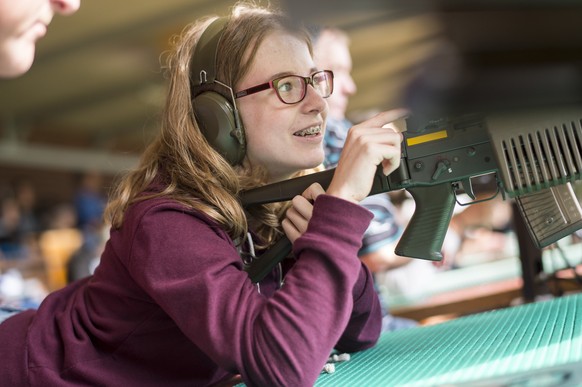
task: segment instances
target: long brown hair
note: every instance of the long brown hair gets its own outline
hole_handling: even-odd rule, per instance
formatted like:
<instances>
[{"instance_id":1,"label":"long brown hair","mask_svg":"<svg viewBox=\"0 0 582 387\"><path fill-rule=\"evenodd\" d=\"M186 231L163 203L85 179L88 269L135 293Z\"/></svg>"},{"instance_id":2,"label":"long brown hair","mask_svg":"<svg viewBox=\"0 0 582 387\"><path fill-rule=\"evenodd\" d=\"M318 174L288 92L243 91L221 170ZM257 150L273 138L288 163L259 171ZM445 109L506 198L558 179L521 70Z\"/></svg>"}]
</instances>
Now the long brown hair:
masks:
<instances>
[{"instance_id":1,"label":"long brown hair","mask_svg":"<svg viewBox=\"0 0 582 387\"><path fill-rule=\"evenodd\" d=\"M144 153L137 168L126 175L117 187L106 209L105 217L113 227L120 227L128 206L134 202L156 196L169 197L204 213L222 226L233 239L245 237L248 227L246 214L237 197L241 190L265 184L266 174L261 168L252 168L244 160L242 166L233 167L209 145L201 132L192 112L189 76L189 62L201 34L216 17L208 17L200 20L186 27L176 41L173 49L168 53L166 69L169 79L169 87L161 124L161 132ZM248 2L242 2L233 7L231 16L225 28L218 50L219 54L216 61L217 79L234 88L248 71L253 62L257 48L268 34L274 31L281 30L296 34L305 40L311 52L311 44L307 33L293 25L278 11L273 8L260 7ZM279 233L279 227L286 205L278 202L251 210L251 226L261 237L265 245L270 245ZM148 196L142 194L157 176L164 178L165 190Z\"/></svg>"}]
</instances>

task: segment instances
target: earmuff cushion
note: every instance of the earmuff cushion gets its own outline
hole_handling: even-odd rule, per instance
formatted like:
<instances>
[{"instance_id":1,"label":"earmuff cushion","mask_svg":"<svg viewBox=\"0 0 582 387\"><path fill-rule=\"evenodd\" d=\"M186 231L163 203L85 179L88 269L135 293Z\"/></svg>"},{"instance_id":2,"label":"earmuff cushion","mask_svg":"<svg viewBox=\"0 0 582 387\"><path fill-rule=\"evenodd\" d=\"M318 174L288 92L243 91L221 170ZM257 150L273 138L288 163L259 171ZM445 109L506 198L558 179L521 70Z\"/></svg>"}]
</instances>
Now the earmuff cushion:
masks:
<instances>
[{"instance_id":1,"label":"earmuff cushion","mask_svg":"<svg viewBox=\"0 0 582 387\"><path fill-rule=\"evenodd\" d=\"M193 100L193 106L196 119L203 134L211 146L224 156L231 165L235 165L240 164L245 154L246 149L236 137L237 130L235 119L235 113L229 100L217 92L207 91L196 96Z\"/></svg>"}]
</instances>

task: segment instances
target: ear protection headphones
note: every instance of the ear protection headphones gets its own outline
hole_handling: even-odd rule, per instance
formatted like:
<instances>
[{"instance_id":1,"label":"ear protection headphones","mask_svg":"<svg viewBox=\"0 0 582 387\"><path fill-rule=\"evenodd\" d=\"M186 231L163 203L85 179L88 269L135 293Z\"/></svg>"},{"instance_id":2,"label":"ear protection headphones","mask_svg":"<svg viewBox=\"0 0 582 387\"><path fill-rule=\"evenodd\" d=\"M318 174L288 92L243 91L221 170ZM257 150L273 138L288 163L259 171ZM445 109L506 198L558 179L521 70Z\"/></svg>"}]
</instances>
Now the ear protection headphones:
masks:
<instances>
[{"instance_id":1,"label":"ear protection headphones","mask_svg":"<svg viewBox=\"0 0 582 387\"><path fill-rule=\"evenodd\" d=\"M246 153L246 141L244 131L235 102L232 88L216 79L216 63L217 49L227 22L228 17L221 17L212 22L205 30L200 37L190 61L190 82L192 102L195 117L203 134L211 146L226 158L229 163L234 166L241 163Z\"/></svg>"}]
</instances>

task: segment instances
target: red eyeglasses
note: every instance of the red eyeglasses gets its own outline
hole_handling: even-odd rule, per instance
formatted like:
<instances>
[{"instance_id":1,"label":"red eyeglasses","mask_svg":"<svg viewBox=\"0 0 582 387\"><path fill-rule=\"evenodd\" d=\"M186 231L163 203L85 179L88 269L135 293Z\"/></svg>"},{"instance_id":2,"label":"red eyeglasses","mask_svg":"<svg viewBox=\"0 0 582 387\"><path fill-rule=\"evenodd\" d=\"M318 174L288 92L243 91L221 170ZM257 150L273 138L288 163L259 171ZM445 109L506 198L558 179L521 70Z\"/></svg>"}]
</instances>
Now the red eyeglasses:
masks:
<instances>
[{"instance_id":1,"label":"red eyeglasses","mask_svg":"<svg viewBox=\"0 0 582 387\"><path fill-rule=\"evenodd\" d=\"M280 101L286 104L295 104L300 102L304 99L307 92L307 86L310 84L321 97L326 98L332 94L333 90L333 80L334 76L332 70L320 70L307 77L296 75L288 75L276 78L268 82L239 91L235 93L235 98L240 98L262 91L267 90L271 88L275 90L276 94Z\"/></svg>"}]
</instances>

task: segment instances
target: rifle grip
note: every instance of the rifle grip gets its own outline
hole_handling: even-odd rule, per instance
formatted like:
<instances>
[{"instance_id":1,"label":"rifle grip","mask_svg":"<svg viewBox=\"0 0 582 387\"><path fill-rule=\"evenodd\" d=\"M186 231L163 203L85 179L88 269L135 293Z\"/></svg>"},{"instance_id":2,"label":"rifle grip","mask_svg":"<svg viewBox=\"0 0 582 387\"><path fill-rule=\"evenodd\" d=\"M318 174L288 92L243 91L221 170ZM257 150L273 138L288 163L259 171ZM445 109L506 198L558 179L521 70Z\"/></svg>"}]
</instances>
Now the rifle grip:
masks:
<instances>
[{"instance_id":1,"label":"rifle grip","mask_svg":"<svg viewBox=\"0 0 582 387\"><path fill-rule=\"evenodd\" d=\"M411 194L416 204L414 213L395 249L395 253L401 256L431 260L440 262L443 258L441 251L445 236L452 217L456 199L450 183L445 183L431 186L419 186L407 189Z\"/></svg>"}]
</instances>

